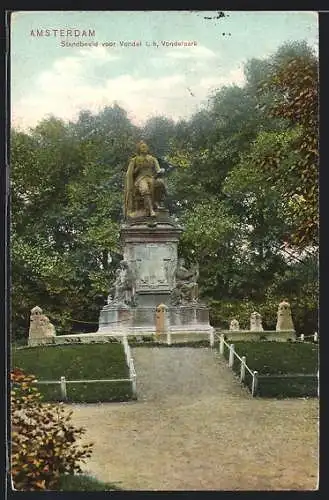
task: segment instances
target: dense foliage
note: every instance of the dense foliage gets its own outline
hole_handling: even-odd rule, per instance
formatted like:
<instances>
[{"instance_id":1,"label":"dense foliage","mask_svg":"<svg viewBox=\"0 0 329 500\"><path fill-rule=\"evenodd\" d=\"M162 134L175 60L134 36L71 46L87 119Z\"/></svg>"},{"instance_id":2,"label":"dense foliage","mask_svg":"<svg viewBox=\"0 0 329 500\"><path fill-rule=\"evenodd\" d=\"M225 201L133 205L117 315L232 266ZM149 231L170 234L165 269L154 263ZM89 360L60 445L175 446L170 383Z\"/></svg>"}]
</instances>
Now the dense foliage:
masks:
<instances>
[{"instance_id":1,"label":"dense foliage","mask_svg":"<svg viewBox=\"0 0 329 500\"><path fill-rule=\"evenodd\" d=\"M33 383L36 378L32 375L28 375L19 369L14 369L11 373L11 473L14 489L26 491L56 489L62 474L82 473L80 463L91 455L92 444L82 444L77 442L86 431L82 428L76 428L71 423L71 413L60 405L43 404L41 396Z\"/></svg>"},{"instance_id":2,"label":"dense foliage","mask_svg":"<svg viewBox=\"0 0 329 500\"><path fill-rule=\"evenodd\" d=\"M208 105L190 118L176 123L163 116L152 118L141 128L132 125L125 111L116 104L95 115L84 110L75 123L66 123L54 117L46 119L28 133L12 130L11 149L11 195L12 227L11 231L13 332L17 338L27 334L29 310L37 304L48 311L59 332L95 330L99 311L104 303L115 268L120 257L119 230L122 217L122 193L124 173L137 140L142 138L149 142L152 151L167 166L167 179L170 191L167 206L185 227L179 250L188 262L198 260L200 264L200 289L202 296L211 302L211 314L214 324L226 326L232 317L245 318L255 309L267 313L265 322L272 328L278 303L285 297L291 302L296 326L299 332L307 333L316 330L317 292L317 226L318 200L317 171L318 150L317 109L317 58L305 43L291 43L280 48L277 53L263 60L251 59L245 66L246 83L240 87L234 85L222 88L213 94Z\"/></svg>"}]
</instances>

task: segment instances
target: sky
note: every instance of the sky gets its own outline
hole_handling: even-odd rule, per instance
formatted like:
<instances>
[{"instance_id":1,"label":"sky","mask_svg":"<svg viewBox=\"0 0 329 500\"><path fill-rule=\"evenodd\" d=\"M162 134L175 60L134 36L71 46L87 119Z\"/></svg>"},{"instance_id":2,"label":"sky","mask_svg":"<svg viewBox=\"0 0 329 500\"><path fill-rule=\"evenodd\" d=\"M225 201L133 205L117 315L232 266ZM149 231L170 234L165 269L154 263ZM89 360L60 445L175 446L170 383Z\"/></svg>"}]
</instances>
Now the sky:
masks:
<instances>
[{"instance_id":1,"label":"sky","mask_svg":"<svg viewBox=\"0 0 329 500\"><path fill-rule=\"evenodd\" d=\"M189 117L207 104L209 97L214 90L230 84L244 85L244 63L252 58L265 58L275 52L279 46L288 41L306 40L317 52L318 48L318 17L316 12L277 12L225 11L225 17L217 18L217 11L25 11L12 13L11 22L10 55L11 73L11 121L13 126L22 130L27 130L49 115L53 115L64 120L76 120L80 111L87 110L96 113L116 102L126 110L133 123L141 126L149 117L162 115L175 120ZM169 46L164 42L187 41L194 43L188 46ZM90 43L90 47L67 46L66 43ZM140 42L138 46L121 46L120 42Z\"/></svg>"}]
</instances>

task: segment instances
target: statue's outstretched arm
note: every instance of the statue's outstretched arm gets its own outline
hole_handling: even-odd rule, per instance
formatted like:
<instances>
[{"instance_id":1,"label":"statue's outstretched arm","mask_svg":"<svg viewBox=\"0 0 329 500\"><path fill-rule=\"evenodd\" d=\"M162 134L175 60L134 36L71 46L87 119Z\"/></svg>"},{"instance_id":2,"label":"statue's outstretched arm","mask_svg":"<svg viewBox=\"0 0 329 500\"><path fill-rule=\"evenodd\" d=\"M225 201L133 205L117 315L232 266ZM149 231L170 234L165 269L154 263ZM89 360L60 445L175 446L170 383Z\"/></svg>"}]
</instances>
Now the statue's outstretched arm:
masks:
<instances>
[{"instance_id":1,"label":"statue's outstretched arm","mask_svg":"<svg viewBox=\"0 0 329 500\"><path fill-rule=\"evenodd\" d=\"M164 174L165 170L162 168L161 168L157 159L158 158L154 158L154 165L157 176L158 175Z\"/></svg>"}]
</instances>

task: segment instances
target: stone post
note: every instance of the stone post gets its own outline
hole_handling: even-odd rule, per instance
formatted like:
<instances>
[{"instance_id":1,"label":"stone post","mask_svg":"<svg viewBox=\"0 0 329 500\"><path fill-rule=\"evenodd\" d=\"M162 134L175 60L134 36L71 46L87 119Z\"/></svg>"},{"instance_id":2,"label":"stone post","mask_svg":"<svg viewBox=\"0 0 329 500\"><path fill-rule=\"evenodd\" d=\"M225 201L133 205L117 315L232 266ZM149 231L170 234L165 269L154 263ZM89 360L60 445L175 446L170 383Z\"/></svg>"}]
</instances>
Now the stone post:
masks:
<instances>
[{"instance_id":1,"label":"stone post","mask_svg":"<svg viewBox=\"0 0 329 500\"><path fill-rule=\"evenodd\" d=\"M245 378L246 361L246 357L244 356L242 356L242 360L240 370L240 382L243 382Z\"/></svg>"},{"instance_id":2,"label":"stone post","mask_svg":"<svg viewBox=\"0 0 329 500\"><path fill-rule=\"evenodd\" d=\"M50 322L48 317L44 315L42 309L38 306L31 309L30 320L29 332L28 345L37 345L51 343L53 342L53 339L56 335L55 326Z\"/></svg>"},{"instance_id":3,"label":"stone post","mask_svg":"<svg viewBox=\"0 0 329 500\"><path fill-rule=\"evenodd\" d=\"M168 309L166 305L164 304L159 304L156 309L155 321L155 325L156 335L167 333L169 325L168 324Z\"/></svg>"},{"instance_id":4,"label":"stone post","mask_svg":"<svg viewBox=\"0 0 329 500\"><path fill-rule=\"evenodd\" d=\"M223 356L224 354L224 334L221 334L220 337L219 353Z\"/></svg>"},{"instance_id":5,"label":"stone post","mask_svg":"<svg viewBox=\"0 0 329 500\"><path fill-rule=\"evenodd\" d=\"M292 318L291 307L288 301L284 300L278 305L277 318L276 331L295 331L294 326Z\"/></svg>"},{"instance_id":6,"label":"stone post","mask_svg":"<svg viewBox=\"0 0 329 500\"><path fill-rule=\"evenodd\" d=\"M234 344L230 344L229 357L228 365L231 369L233 367L234 361L234 354L235 350L234 348Z\"/></svg>"}]
</instances>

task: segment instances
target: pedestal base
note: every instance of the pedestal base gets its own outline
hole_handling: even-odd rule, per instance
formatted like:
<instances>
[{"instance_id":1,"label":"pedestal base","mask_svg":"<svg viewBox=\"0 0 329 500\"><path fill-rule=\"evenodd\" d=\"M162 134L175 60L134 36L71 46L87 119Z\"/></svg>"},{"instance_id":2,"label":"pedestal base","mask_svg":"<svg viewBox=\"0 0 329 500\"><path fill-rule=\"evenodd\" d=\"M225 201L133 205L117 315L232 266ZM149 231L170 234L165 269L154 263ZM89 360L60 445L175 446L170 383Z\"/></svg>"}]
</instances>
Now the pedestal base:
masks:
<instances>
[{"instance_id":1,"label":"pedestal base","mask_svg":"<svg viewBox=\"0 0 329 500\"><path fill-rule=\"evenodd\" d=\"M156 306L140 306L133 308L121 306L108 305L103 308L100 314L99 328L97 333L103 333L116 335L141 336L155 335L156 331L155 322ZM191 334L209 334L213 331L213 327L209 323L209 311L207 307L199 304L182 306L169 306L167 312L168 316L167 321L168 326L167 331L172 334L182 334L185 336Z\"/></svg>"}]
</instances>

